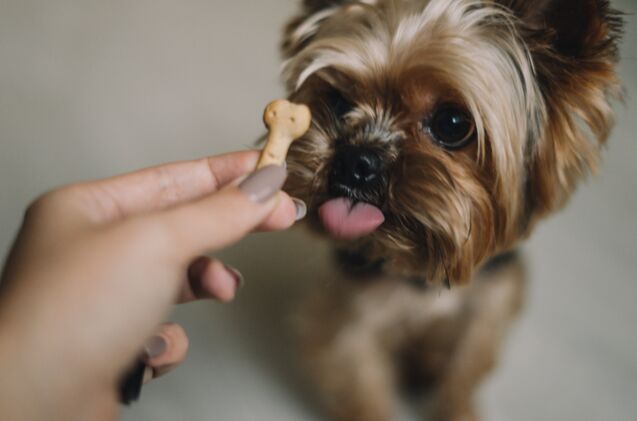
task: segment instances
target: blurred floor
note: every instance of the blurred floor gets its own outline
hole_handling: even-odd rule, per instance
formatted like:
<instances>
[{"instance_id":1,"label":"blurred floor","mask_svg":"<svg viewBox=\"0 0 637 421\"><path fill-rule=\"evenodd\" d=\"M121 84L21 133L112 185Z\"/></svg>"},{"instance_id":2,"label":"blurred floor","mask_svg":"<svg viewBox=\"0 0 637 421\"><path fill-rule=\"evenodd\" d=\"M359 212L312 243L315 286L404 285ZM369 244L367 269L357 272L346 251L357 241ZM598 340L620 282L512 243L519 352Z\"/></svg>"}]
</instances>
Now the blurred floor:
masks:
<instances>
[{"instance_id":1,"label":"blurred floor","mask_svg":"<svg viewBox=\"0 0 637 421\"><path fill-rule=\"evenodd\" d=\"M296 1L263 2L247 1L214 2L201 0L71 1L0 0L0 254L5 254L20 221L22 210L33 197L50 187L80 179L100 177L152 164L247 147L262 131L260 116L264 103L283 94L278 83L278 45L280 27L296 8ZM483 389L481 401L486 420L504 421L571 420L633 420L637 418L637 305L637 245L637 182L636 101L630 94L637 91L637 35L634 16L629 16L621 71L628 94L625 107L618 106L618 123L600 175L581 189L567 210L542 225L526 248L533 275L526 310L509 341L501 366ZM311 274L320 274L326 254L322 246L308 241L302 232L257 236L222 254L225 260L243 270L249 282L233 306L202 303L179 308L172 319L184 324L192 339L189 359L179 371L146 387L141 403L124 412L123 420L173 421L178 420L320 420L298 383L285 326L287 315ZM634 13L637 8L632 0L615 1L618 8Z\"/></svg>"}]
</instances>

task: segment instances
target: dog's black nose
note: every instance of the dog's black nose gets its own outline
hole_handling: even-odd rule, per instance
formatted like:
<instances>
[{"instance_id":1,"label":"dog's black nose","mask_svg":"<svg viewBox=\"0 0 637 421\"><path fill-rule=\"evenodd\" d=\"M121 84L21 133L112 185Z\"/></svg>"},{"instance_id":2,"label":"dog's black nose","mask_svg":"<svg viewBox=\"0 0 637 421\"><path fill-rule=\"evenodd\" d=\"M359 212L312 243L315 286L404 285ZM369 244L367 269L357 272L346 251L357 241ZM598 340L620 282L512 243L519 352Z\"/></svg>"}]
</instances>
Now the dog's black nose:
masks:
<instances>
[{"instance_id":1,"label":"dog's black nose","mask_svg":"<svg viewBox=\"0 0 637 421\"><path fill-rule=\"evenodd\" d=\"M364 191L376 187L382 179L383 162L378 153L371 149L363 147L351 146L346 146L338 149L333 161L330 176L330 188L332 194L339 195L345 194L348 191Z\"/></svg>"}]
</instances>

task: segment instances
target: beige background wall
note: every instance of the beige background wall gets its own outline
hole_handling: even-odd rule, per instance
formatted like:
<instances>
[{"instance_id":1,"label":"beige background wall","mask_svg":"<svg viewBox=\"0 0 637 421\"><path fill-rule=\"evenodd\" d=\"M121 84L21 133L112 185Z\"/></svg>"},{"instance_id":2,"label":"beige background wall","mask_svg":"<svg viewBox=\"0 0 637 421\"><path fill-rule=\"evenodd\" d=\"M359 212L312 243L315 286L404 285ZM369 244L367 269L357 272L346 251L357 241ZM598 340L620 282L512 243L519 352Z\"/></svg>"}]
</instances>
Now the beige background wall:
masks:
<instances>
[{"instance_id":1,"label":"beige background wall","mask_svg":"<svg viewBox=\"0 0 637 421\"><path fill-rule=\"evenodd\" d=\"M282 94L278 79L278 29L297 6L295 1L117 0L0 0L0 256L5 254L29 200L48 188L81 179L101 177L162 162L195 157L246 147L262 132L260 116L264 103ZM569 209L543 225L526 248L533 275L526 310L510 340L501 367L483 390L484 419L505 421L568 420L631 420L637 418L637 280L637 164L637 103L632 95L637 91L637 35L634 16L630 16L621 69L629 96L625 107L618 107L619 120L600 176L580 190ZM124 413L124 420L319 420L303 391L290 362L291 356L284 320L311 273L320 273L326 251L297 232L273 235L259 235L222 254L225 259L245 271L248 284L232 306L201 303L178 309L173 319L184 324L192 339L190 358L181 370L146 387L142 402ZM625 11L636 12L634 1L615 1ZM412 419L406 409L403 419Z\"/></svg>"}]
</instances>

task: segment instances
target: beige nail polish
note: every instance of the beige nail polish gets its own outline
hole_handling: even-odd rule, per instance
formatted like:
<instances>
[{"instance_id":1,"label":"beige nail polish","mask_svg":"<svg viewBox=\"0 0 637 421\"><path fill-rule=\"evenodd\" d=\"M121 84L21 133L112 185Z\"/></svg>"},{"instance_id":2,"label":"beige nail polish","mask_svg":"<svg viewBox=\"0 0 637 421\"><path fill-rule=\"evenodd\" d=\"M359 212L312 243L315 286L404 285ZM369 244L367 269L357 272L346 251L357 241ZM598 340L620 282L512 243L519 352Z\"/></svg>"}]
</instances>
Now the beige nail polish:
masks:
<instances>
[{"instance_id":1,"label":"beige nail polish","mask_svg":"<svg viewBox=\"0 0 637 421\"><path fill-rule=\"evenodd\" d=\"M148 366L145 367L143 378L143 384L146 384L151 381L154 377L154 370L152 367Z\"/></svg>"},{"instance_id":2,"label":"beige nail polish","mask_svg":"<svg viewBox=\"0 0 637 421\"><path fill-rule=\"evenodd\" d=\"M306 216L307 212L307 207L305 203L305 202L300 199L296 198L292 198L293 201L295 206L296 212L296 219L294 220L298 221L302 219Z\"/></svg>"},{"instance_id":3,"label":"beige nail polish","mask_svg":"<svg viewBox=\"0 0 637 421\"><path fill-rule=\"evenodd\" d=\"M274 165L269 165L258 170L248 176L245 180L240 183L239 188L252 202L262 203L273 197L282 187L287 177L287 172L282 166Z\"/></svg>"},{"instance_id":4,"label":"beige nail polish","mask_svg":"<svg viewBox=\"0 0 637 421\"><path fill-rule=\"evenodd\" d=\"M232 275L235 280L236 284L236 288L237 290L243 287L245 283L245 279L241 272L237 269L233 267L226 265L224 265L227 271Z\"/></svg>"},{"instance_id":5,"label":"beige nail polish","mask_svg":"<svg viewBox=\"0 0 637 421\"><path fill-rule=\"evenodd\" d=\"M161 355L165 352L167 348L167 344L164 338L160 336L154 336L146 342L144 349L146 356L150 359L155 358Z\"/></svg>"}]
</instances>

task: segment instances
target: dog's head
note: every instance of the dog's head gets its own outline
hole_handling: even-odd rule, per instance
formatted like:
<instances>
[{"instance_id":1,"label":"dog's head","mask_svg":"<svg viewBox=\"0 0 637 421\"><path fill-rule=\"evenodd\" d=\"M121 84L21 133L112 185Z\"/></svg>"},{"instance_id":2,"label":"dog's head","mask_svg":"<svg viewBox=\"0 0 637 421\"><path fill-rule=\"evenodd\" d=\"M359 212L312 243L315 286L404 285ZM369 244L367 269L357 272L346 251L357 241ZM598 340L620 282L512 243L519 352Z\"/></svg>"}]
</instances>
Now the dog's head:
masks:
<instances>
[{"instance_id":1,"label":"dog's head","mask_svg":"<svg viewBox=\"0 0 637 421\"><path fill-rule=\"evenodd\" d=\"M604 0L544 0L533 2L518 0L384 0L350 1L305 0L304 12L287 26L283 47L286 58L283 74L292 99L309 105L314 116L311 131L293 145L287 160L290 174L287 190L309 203L311 225L350 248L362 250L372 259L382 258L393 271L456 284L469 280L473 270L487 258L510 247L527 235L537 220L564 205L580 179L594 169L613 121L609 98L620 93L615 68L620 20Z\"/></svg>"}]
</instances>

